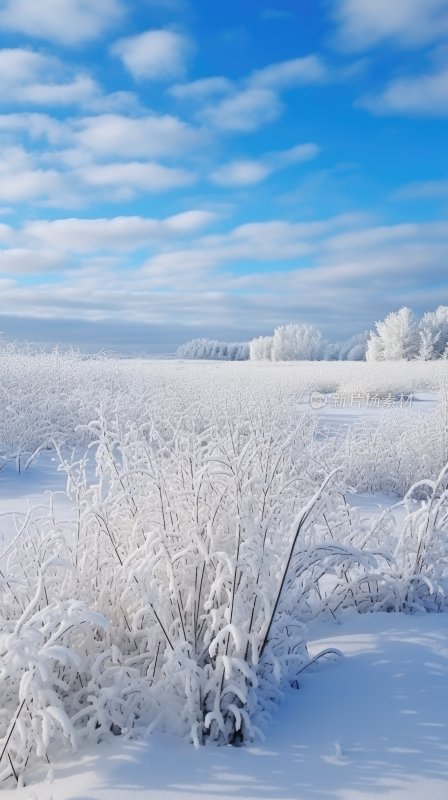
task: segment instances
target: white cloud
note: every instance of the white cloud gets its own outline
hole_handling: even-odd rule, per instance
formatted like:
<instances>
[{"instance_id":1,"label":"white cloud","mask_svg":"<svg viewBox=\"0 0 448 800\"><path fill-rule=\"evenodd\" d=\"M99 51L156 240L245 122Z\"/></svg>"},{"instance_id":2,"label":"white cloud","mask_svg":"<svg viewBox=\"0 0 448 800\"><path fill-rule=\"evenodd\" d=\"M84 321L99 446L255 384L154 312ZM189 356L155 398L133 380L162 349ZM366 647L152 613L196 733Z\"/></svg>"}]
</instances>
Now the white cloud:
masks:
<instances>
[{"instance_id":1,"label":"white cloud","mask_svg":"<svg viewBox=\"0 0 448 800\"><path fill-rule=\"evenodd\" d=\"M51 250L39 250L20 248L13 248L0 251L0 272L13 275L20 274L31 274L52 272L67 268L67 261L59 254Z\"/></svg>"},{"instance_id":2,"label":"white cloud","mask_svg":"<svg viewBox=\"0 0 448 800\"><path fill-rule=\"evenodd\" d=\"M334 16L338 25L337 43L347 51L360 51L388 41L406 47L418 47L446 37L448 33L448 0L333 0Z\"/></svg>"},{"instance_id":3,"label":"white cloud","mask_svg":"<svg viewBox=\"0 0 448 800\"><path fill-rule=\"evenodd\" d=\"M79 145L103 157L112 156L131 158L149 158L184 152L205 143L205 132L189 125L176 117L169 115L150 115L143 117L131 117L115 114L105 114L75 120L75 138Z\"/></svg>"},{"instance_id":4,"label":"white cloud","mask_svg":"<svg viewBox=\"0 0 448 800\"><path fill-rule=\"evenodd\" d=\"M237 160L224 165L218 168L211 173L211 179L216 185L226 187L242 187L256 184L264 180L270 173L270 169L260 161L250 160Z\"/></svg>"},{"instance_id":5,"label":"white cloud","mask_svg":"<svg viewBox=\"0 0 448 800\"><path fill-rule=\"evenodd\" d=\"M375 96L366 96L360 99L359 105L378 115L394 115L448 117L448 67L432 73L406 78L399 78L390 82L385 89Z\"/></svg>"},{"instance_id":6,"label":"white cloud","mask_svg":"<svg viewBox=\"0 0 448 800\"><path fill-rule=\"evenodd\" d=\"M27 223L22 232L23 237L29 244L33 241L36 247L40 245L60 251L77 253L119 249L125 251L131 251L179 236L188 235L211 223L215 219L215 215L209 212L200 210L192 210L163 219L144 218L136 216L130 217L100 218L70 218L51 221L41 220Z\"/></svg>"},{"instance_id":7,"label":"white cloud","mask_svg":"<svg viewBox=\"0 0 448 800\"><path fill-rule=\"evenodd\" d=\"M99 89L96 83L90 76L74 72L68 68L57 58L21 48L0 49L0 91L3 101L34 105L66 105L81 104L93 99L99 95Z\"/></svg>"},{"instance_id":8,"label":"white cloud","mask_svg":"<svg viewBox=\"0 0 448 800\"><path fill-rule=\"evenodd\" d=\"M192 49L192 42L187 36L168 30L150 30L138 35L122 39L116 42L111 49L111 52L119 57L127 69L135 79L168 80L180 78L185 74L187 61Z\"/></svg>"},{"instance_id":9,"label":"white cloud","mask_svg":"<svg viewBox=\"0 0 448 800\"><path fill-rule=\"evenodd\" d=\"M191 234L199 229L208 225L215 221L217 216L216 213L204 210L190 210L172 216L166 219L164 223L168 230L177 233L181 235L186 234Z\"/></svg>"},{"instance_id":10,"label":"white cloud","mask_svg":"<svg viewBox=\"0 0 448 800\"><path fill-rule=\"evenodd\" d=\"M209 95L216 95L216 99L200 111L199 116L217 128L231 131L250 132L278 118L282 112L281 92L304 85L322 83L328 79L327 69L319 57L312 55L306 57L279 62L253 72L243 80L230 84L226 79L217 77L208 79L208 82L200 81L173 87L173 93L179 97L199 101L206 100Z\"/></svg>"},{"instance_id":11,"label":"white cloud","mask_svg":"<svg viewBox=\"0 0 448 800\"><path fill-rule=\"evenodd\" d=\"M18 147L3 148L0 154L0 202L13 203L40 198L49 198L57 195L64 191L64 183L59 173L52 169L40 169L25 151Z\"/></svg>"},{"instance_id":12,"label":"white cloud","mask_svg":"<svg viewBox=\"0 0 448 800\"><path fill-rule=\"evenodd\" d=\"M200 102L207 99L232 92L234 88L233 82L224 76L208 77L187 83L177 84L170 87L168 91L175 97L182 100Z\"/></svg>"},{"instance_id":13,"label":"white cloud","mask_svg":"<svg viewBox=\"0 0 448 800\"><path fill-rule=\"evenodd\" d=\"M376 247L404 241L422 236L422 227L416 224L398 224L394 225L374 227L357 231L351 231L342 233L328 239L325 244L325 249L337 252L366 252Z\"/></svg>"},{"instance_id":14,"label":"white cloud","mask_svg":"<svg viewBox=\"0 0 448 800\"><path fill-rule=\"evenodd\" d=\"M75 220L72 229L61 219L56 226L48 222L36 223L34 245L29 230L20 235L29 237L18 256L0 258L0 269L8 275L14 257L22 270L41 264L45 272L51 267L46 257L53 252L67 266L57 283L24 284L2 281L2 300L10 315L19 315L21 328L28 337L33 329L32 317L51 320L42 339L59 340L64 327L66 340L75 339L77 330L88 328L90 340L122 347L133 333L135 344L189 338L188 328L196 335L229 335L240 337L256 335L294 318L302 318L321 326L326 334L348 335L367 326L403 301L415 305L418 312L441 301L440 289L427 288L428 271L439 282L445 277L448 224L439 222L392 226L374 226L356 231L365 217L340 217L301 224L279 220L241 225L223 234L204 236L177 250L172 238L175 232L189 238L191 226L203 223L203 211L164 220L98 220L98 230L83 224L89 220ZM105 258L97 251L75 263L66 264L64 250L68 238L80 244L87 237L92 248L110 240L115 259ZM137 241L154 241L157 253L139 268L126 258L126 248L136 237ZM228 270L227 265L250 264L249 269ZM6 317L1 322L2 330L13 331ZM69 319L83 320L83 326L71 326ZM253 270L252 263L264 261L263 269ZM150 222L157 223L154 229L147 228ZM337 230L346 238L333 236ZM166 223L172 230L160 230ZM138 324L149 326L136 331Z\"/></svg>"},{"instance_id":15,"label":"white cloud","mask_svg":"<svg viewBox=\"0 0 448 800\"><path fill-rule=\"evenodd\" d=\"M36 83L23 86L20 90L20 98L22 102L38 105L48 106L61 105L81 105L92 99L97 95L98 89L97 85L93 79L87 75L75 75L72 80L68 82L52 83ZM16 96L16 100L20 99Z\"/></svg>"},{"instance_id":16,"label":"white cloud","mask_svg":"<svg viewBox=\"0 0 448 800\"><path fill-rule=\"evenodd\" d=\"M25 134L33 140L45 139L54 144L58 144L67 138L67 133L66 126L55 119L45 114L21 112L0 115L0 132Z\"/></svg>"},{"instance_id":17,"label":"white cloud","mask_svg":"<svg viewBox=\"0 0 448 800\"><path fill-rule=\"evenodd\" d=\"M282 109L282 105L277 94L267 89L247 88L211 106L206 107L201 113L201 117L219 129L232 131L249 132L257 129L263 125L278 118Z\"/></svg>"},{"instance_id":18,"label":"white cloud","mask_svg":"<svg viewBox=\"0 0 448 800\"><path fill-rule=\"evenodd\" d=\"M146 264L145 271L152 275L162 275L169 271L173 270L188 274L192 270L206 271L229 263L248 262L278 262L300 258L313 252L315 246L309 241L324 230L339 224L333 220L326 224L306 223L293 223L281 220L270 220L265 222L248 223L237 226L227 233L206 236L196 240L188 248L156 254Z\"/></svg>"},{"instance_id":19,"label":"white cloud","mask_svg":"<svg viewBox=\"0 0 448 800\"><path fill-rule=\"evenodd\" d=\"M319 152L319 147L311 142L306 144L298 145L288 150L275 152L266 154L262 159L254 160L249 159L232 161L216 169L211 173L210 178L215 184L225 187L241 187L253 185L259 183L276 171L301 162L307 161L315 157Z\"/></svg>"},{"instance_id":20,"label":"white cloud","mask_svg":"<svg viewBox=\"0 0 448 800\"><path fill-rule=\"evenodd\" d=\"M267 154L266 159L268 163L270 163L273 169L279 169L298 163L302 163L310 160L314 158L319 154L320 150L319 146L314 143L303 143L286 150L280 151Z\"/></svg>"},{"instance_id":21,"label":"white cloud","mask_svg":"<svg viewBox=\"0 0 448 800\"><path fill-rule=\"evenodd\" d=\"M189 185L195 181L195 175L186 170L167 167L156 163L132 162L89 165L80 170L79 174L84 183L99 187L117 187L125 195L133 196L135 190L150 192L156 192Z\"/></svg>"},{"instance_id":22,"label":"white cloud","mask_svg":"<svg viewBox=\"0 0 448 800\"><path fill-rule=\"evenodd\" d=\"M0 242L5 243L10 242L14 235L14 229L10 226L4 223L0 223Z\"/></svg>"},{"instance_id":23,"label":"white cloud","mask_svg":"<svg viewBox=\"0 0 448 800\"><path fill-rule=\"evenodd\" d=\"M319 57L314 55L309 56L275 63L259 70L252 72L248 79L248 84L251 86L279 90L283 90L293 88L298 86L324 82L328 78L327 68Z\"/></svg>"},{"instance_id":24,"label":"white cloud","mask_svg":"<svg viewBox=\"0 0 448 800\"><path fill-rule=\"evenodd\" d=\"M448 198L448 180L430 180L428 181L419 181L408 184L402 187L394 193L394 197L398 199L417 199Z\"/></svg>"},{"instance_id":25,"label":"white cloud","mask_svg":"<svg viewBox=\"0 0 448 800\"><path fill-rule=\"evenodd\" d=\"M1 0L0 5L0 27L4 30L12 31L66 45L74 45L97 38L121 19L124 13L124 5L117 0Z\"/></svg>"}]
</instances>

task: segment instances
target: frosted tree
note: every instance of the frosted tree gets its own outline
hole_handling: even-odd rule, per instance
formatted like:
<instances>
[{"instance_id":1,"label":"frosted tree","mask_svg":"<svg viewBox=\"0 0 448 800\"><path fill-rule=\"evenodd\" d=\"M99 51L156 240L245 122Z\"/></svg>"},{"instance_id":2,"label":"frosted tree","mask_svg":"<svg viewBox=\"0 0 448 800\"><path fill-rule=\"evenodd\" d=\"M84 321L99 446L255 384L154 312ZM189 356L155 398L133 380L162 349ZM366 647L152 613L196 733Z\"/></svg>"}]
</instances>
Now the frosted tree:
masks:
<instances>
[{"instance_id":1,"label":"frosted tree","mask_svg":"<svg viewBox=\"0 0 448 800\"><path fill-rule=\"evenodd\" d=\"M317 360L323 356L323 346L322 335L314 326L307 324L289 324L275 329L274 333L272 351L272 360L277 361L306 360Z\"/></svg>"},{"instance_id":2,"label":"frosted tree","mask_svg":"<svg viewBox=\"0 0 448 800\"><path fill-rule=\"evenodd\" d=\"M367 344L366 353L366 361L384 361L384 346L382 340L380 336L371 331Z\"/></svg>"},{"instance_id":3,"label":"frosted tree","mask_svg":"<svg viewBox=\"0 0 448 800\"><path fill-rule=\"evenodd\" d=\"M323 355L324 360L345 360L356 361L365 360L366 356L366 351L369 332L365 332L353 335L349 340L332 343L329 342L325 343Z\"/></svg>"},{"instance_id":4,"label":"frosted tree","mask_svg":"<svg viewBox=\"0 0 448 800\"><path fill-rule=\"evenodd\" d=\"M273 337L261 336L252 340L249 345L250 353L250 360L256 360L260 361L271 360L272 356Z\"/></svg>"},{"instance_id":5,"label":"frosted tree","mask_svg":"<svg viewBox=\"0 0 448 800\"><path fill-rule=\"evenodd\" d=\"M407 307L403 307L396 312L392 312L382 321L376 323L376 334L371 332L367 350L367 360L409 360L417 356L419 348L419 341L418 330L412 310Z\"/></svg>"},{"instance_id":6,"label":"frosted tree","mask_svg":"<svg viewBox=\"0 0 448 800\"><path fill-rule=\"evenodd\" d=\"M436 357L435 348L435 342L430 330L422 327L419 331L420 340L419 357L422 360L426 361L434 359Z\"/></svg>"},{"instance_id":7,"label":"frosted tree","mask_svg":"<svg viewBox=\"0 0 448 800\"><path fill-rule=\"evenodd\" d=\"M429 360L442 357L448 345L448 306L441 305L434 311L430 311L425 313L420 323L419 330L420 342L419 357L423 360Z\"/></svg>"}]
</instances>

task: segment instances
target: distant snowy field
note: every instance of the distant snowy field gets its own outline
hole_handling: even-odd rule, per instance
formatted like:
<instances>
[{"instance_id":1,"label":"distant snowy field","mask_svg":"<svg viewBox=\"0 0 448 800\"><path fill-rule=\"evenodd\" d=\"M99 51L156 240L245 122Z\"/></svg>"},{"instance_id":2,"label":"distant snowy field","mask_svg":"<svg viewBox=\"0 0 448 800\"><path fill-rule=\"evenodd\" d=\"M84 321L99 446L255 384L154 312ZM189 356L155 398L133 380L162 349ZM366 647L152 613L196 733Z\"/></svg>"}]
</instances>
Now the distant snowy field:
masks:
<instances>
[{"instance_id":1,"label":"distant snowy field","mask_svg":"<svg viewBox=\"0 0 448 800\"><path fill-rule=\"evenodd\" d=\"M5 796L25 800L99 800L103 798L288 798L445 797L448 790L446 695L448 664L448 618L445 612L448 589L448 479L448 361L381 363L345 362L253 363L85 359L74 353L27 354L12 348L0 352L2 418L0 431L0 773ZM325 656L307 666L325 648L337 648L345 657ZM28 787L15 791L16 777Z\"/></svg>"}]
</instances>

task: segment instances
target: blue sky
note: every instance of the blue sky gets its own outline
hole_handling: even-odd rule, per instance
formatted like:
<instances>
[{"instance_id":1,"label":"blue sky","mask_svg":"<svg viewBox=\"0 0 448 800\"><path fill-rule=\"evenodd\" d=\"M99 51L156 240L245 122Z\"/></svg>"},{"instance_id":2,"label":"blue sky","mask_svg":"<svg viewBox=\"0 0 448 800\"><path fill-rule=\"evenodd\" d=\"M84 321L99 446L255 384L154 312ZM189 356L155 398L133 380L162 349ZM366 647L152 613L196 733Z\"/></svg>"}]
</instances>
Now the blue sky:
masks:
<instances>
[{"instance_id":1,"label":"blue sky","mask_svg":"<svg viewBox=\"0 0 448 800\"><path fill-rule=\"evenodd\" d=\"M229 0L225 3L193 0L0 0L0 249L1 329L8 338L77 344L93 350L105 346L124 351L170 351L183 340L202 335L235 341L270 332L277 324L304 320L316 324L333 341L371 327L376 319L406 303L419 312L448 301L448 0Z\"/></svg>"}]
</instances>

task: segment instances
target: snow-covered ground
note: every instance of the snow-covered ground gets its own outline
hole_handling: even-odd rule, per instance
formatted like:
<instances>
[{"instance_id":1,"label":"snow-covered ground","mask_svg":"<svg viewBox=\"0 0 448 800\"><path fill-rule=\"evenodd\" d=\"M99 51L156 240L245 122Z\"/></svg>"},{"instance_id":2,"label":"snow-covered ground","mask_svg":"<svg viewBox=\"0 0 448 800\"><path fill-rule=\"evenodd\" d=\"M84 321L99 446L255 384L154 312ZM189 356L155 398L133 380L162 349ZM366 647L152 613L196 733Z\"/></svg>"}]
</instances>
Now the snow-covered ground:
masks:
<instances>
[{"instance_id":1,"label":"snow-covered ground","mask_svg":"<svg viewBox=\"0 0 448 800\"><path fill-rule=\"evenodd\" d=\"M241 748L212 746L194 750L191 745L175 737L153 735L146 743L117 740L74 755L65 755L57 761L49 780L23 789L3 792L4 800L199 800L378 800L447 800L448 788L448 614L433 615L371 614L346 618L342 624L318 625L309 647L314 654L327 647L336 647L345 655L337 662L322 663L303 674L299 691L290 690L278 710L263 744Z\"/></svg>"},{"instance_id":2,"label":"snow-covered ground","mask_svg":"<svg viewBox=\"0 0 448 800\"><path fill-rule=\"evenodd\" d=\"M64 473L58 470L59 459L51 452L46 452L41 454L31 466L19 474L14 464L10 463L6 465L1 472L0 481L0 541L5 545L13 538L20 529L26 515L30 509L48 508L50 495L53 499L55 514L59 516L70 514L71 505L66 493L66 477Z\"/></svg>"}]
</instances>

